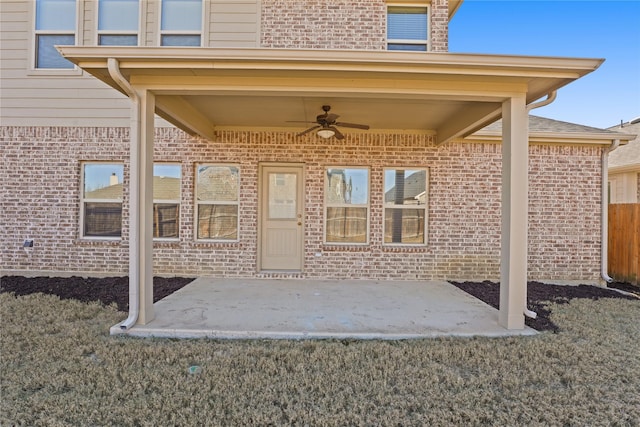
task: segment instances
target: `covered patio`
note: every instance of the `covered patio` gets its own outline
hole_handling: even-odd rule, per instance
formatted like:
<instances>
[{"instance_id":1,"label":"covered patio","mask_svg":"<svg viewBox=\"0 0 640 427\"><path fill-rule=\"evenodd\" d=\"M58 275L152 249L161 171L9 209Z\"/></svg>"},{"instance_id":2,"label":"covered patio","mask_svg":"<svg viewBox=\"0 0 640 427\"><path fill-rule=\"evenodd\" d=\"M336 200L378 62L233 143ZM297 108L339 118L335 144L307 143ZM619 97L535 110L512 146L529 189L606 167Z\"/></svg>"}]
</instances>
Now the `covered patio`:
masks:
<instances>
[{"instance_id":1,"label":"covered patio","mask_svg":"<svg viewBox=\"0 0 640 427\"><path fill-rule=\"evenodd\" d=\"M447 282L441 281L418 282L398 281L269 279L218 279L202 277L154 304L155 319L144 325L138 324L127 330L122 329L120 324L111 327L111 333L142 337L241 339L410 339L452 336L485 336L490 337L537 334L529 326L522 329L506 329L498 324L498 311Z\"/></svg>"},{"instance_id":2,"label":"covered patio","mask_svg":"<svg viewBox=\"0 0 640 427\"><path fill-rule=\"evenodd\" d=\"M132 99L130 163L131 167L130 202L129 275L131 282L130 316L120 327L141 330L158 319L166 328L181 329L178 317L159 317L165 308L175 310L180 301L171 298L155 307L152 302L153 278L152 187L155 113L189 134L210 140L215 140L217 130L300 131L306 127L292 122L313 121L321 105L331 105L351 122L369 124L372 132L429 134L440 145L459 140L502 118L502 164L500 294L500 311L492 320L500 329L523 330L526 307L528 203L528 113L538 99L547 96L552 99L556 90L598 68L603 59L591 59L431 53L424 55L402 52L242 49L60 46L61 54L87 72ZM425 310L433 300L441 304L453 295L435 299L428 294L419 300ZM359 292L356 285L341 288L343 298L351 298ZM303 294L312 285L308 279L298 285L291 295ZM394 282L382 284L386 290L398 292L402 287ZM473 317L466 310L454 311L466 322ZM215 307L217 294L211 290L207 303ZM406 304L415 304L415 295L408 291ZM254 295L256 302L269 296L261 292ZM433 292L436 287L424 285L426 292ZM175 297L202 284L198 282ZM391 294L373 301L390 300ZM237 286L233 291L243 293L243 286ZM255 272L262 272L259 260ZM392 307L386 306L379 309L392 311ZM272 291L279 289L275 282Z\"/></svg>"}]
</instances>

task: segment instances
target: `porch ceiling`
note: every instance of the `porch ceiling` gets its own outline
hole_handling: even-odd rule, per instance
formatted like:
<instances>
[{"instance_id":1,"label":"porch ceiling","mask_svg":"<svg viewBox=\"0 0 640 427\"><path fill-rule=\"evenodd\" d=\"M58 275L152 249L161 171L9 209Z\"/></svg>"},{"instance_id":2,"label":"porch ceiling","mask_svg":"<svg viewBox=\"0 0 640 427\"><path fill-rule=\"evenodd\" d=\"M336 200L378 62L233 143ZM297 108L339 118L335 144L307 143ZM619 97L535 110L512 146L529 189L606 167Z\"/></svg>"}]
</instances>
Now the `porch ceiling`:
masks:
<instances>
[{"instance_id":1,"label":"porch ceiling","mask_svg":"<svg viewBox=\"0 0 640 427\"><path fill-rule=\"evenodd\" d=\"M523 96L530 103L596 69L604 60L591 59L430 53L257 49L237 49L59 46L61 54L89 73L121 92L126 93L108 69L109 58L117 60L118 70L136 90L149 90L156 95L156 113L183 130L211 139L216 129L247 129L300 131L310 126L297 121L313 122L325 103L345 122L369 124L373 132L414 132L435 134L439 143L466 136L500 118L502 102L512 97ZM357 130L343 129L348 134Z\"/></svg>"}]
</instances>

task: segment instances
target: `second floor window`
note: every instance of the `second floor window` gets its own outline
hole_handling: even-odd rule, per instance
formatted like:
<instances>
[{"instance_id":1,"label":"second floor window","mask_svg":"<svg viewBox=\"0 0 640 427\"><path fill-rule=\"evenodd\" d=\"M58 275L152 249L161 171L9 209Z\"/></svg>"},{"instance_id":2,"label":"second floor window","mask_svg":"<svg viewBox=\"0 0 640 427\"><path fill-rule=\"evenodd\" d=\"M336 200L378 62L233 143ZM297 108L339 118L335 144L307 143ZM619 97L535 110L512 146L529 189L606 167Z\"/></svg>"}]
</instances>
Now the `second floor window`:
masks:
<instances>
[{"instance_id":1,"label":"second floor window","mask_svg":"<svg viewBox=\"0 0 640 427\"><path fill-rule=\"evenodd\" d=\"M163 46L201 46L202 12L202 0L162 0L161 23L161 36L160 44Z\"/></svg>"},{"instance_id":2,"label":"second floor window","mask_svg":"<svg viewBox=\"0 0 640 427\"><path fill-rule=\"evenodd\" d=\"M73 69L75 65L61 56L54 46L58 45L74 45L76 40L76 25L77 21L76 6L76 0L36 0L35 7L35 68L44 69Z\"/></svg>"},{"instance_id":3,"label":"second floor window","mask_svg":"<svg viewBox=\"0 0 640 427\"><path fill-rule=\"evenodd\" d=\"M428 51L428 6L389 6L387 16L387 50L412 51Z\"/></svg>"},{"instance_id":4,"label":"second floor window","mask_svg":"<svg viewBox=\"0 0 640 427\"><path fill-rule=\"evenodd\" d=\"M105 45L134 46L138 45L139 5L138 0L99 0L98 5L98 45Z\"/></svg>"}]
</instances>

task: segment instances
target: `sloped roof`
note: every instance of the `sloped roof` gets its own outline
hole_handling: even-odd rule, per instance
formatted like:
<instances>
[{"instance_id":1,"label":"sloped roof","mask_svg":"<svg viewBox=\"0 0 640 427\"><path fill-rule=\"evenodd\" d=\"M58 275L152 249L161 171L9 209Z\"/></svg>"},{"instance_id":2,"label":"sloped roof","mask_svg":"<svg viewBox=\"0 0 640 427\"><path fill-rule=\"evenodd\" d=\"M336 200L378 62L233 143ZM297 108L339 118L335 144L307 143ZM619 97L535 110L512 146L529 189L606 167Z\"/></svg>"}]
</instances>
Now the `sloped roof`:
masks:
<instances>
[{"instance_id":1,"label":"sloped roof","mask_svg":"<svg viewBox=\"0 0 640 427\"><path fill-rule=\"evenodd\" d=\"M621 146L617 148L609 154L608 163L610 169L630 168L634 170L640 170L640 120L633 123L628 123L609 128L609 130L622 132L636 134L636 138L630 141L627 145Z\"/></svg>"},{"instance_id":2,"label":"sloped roof","mask_svg":"<svg viewBox=\"0 0 640 427\"><path fill-rule=\"evenodd\" d=\"M636 138L636 134L630 131L626 128L614 130L612 129L603 129L567 122L541 117L533 115L529 115L529 133L531 140L539 140L543 142L572 143L585 143L608 144L615 139L620 139L622 145ZM502 121L501 119L472 134L468 139L500 139L502 135Z\"/></svg>"},{"instance_id":3,"label":"sloped roof","mask_svg":"<svg viewBox=\"0 0 640 427\"><path fill-rule=\"evenodd\" d=\"M529 133L591 133L607 135L616 135L618 132L567 122L531 115L529 117ZM480 131L497 132L502 132L502 119L499 120L484 128Z\"/></svg>"}]
</instances>

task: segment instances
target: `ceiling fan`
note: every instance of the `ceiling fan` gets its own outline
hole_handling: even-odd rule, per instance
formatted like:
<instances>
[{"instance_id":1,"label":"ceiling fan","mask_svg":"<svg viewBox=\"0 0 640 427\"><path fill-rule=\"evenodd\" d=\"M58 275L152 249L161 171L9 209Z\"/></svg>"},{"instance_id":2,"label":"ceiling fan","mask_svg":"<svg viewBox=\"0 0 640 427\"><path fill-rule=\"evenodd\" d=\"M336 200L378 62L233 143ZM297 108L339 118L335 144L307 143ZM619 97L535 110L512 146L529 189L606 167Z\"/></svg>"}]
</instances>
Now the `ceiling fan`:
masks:
<instances>
[{"instance_id":1,"label":"ceiling fan","mask_svg":"<svg viewBox=\"0 0 640 427\"><path fill-rule=\"evenodd\" d=\"M298 136L302 136L317 129L318 129L317 134L324 139L334 136L339 140L344 139L344 135L335 126L368 130L370 126L358 124L335 121L338 119L339 115L333 113L329 113L331 106L329 105L323 105L321 109L325 112L317 116L315 122L304 122L307 123L316 123L316 125L309 128L304 131L297 134Z\"/></svg>"}]
</instances>

